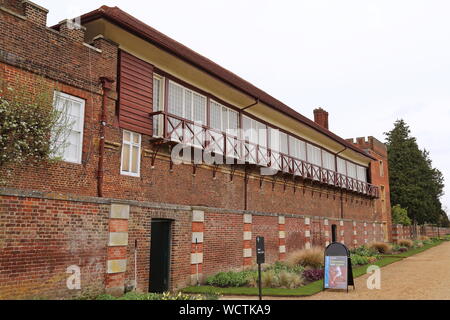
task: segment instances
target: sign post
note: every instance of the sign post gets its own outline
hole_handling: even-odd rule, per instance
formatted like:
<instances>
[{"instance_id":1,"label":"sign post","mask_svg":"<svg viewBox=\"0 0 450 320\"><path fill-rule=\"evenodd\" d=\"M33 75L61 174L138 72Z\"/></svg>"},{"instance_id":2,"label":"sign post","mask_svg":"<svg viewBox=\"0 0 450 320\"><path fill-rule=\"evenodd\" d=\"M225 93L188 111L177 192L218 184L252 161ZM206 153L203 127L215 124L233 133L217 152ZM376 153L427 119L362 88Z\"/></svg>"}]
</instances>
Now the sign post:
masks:
<instances>
[{"instance_id":1,"label":"sign post","mask_svg":"<svg viewBox=\"0 0 450 320\"><path fill-rule=\"evenodd\" d=\"M325 252L325 256L324 285L324 289L330 289L347 290L350 285L355 289L353 277L352 266L350 257L350 253L347 247L340 243L334 242L327 247Z\"/></svg>"},{"instance_id":2,"label":"sign post","mask_svg":"<svg viewBox=\"0 0 450 320\"><path fill-rule=\"evenodd\" d=\"M258 273L258 280L259 296L259 300L262 300L262 291L261 270L261 265L266 262L265 261L265 252L264 237L257 237L256 240L256 251L257 255Z\"/></svg>"}]
</instances>

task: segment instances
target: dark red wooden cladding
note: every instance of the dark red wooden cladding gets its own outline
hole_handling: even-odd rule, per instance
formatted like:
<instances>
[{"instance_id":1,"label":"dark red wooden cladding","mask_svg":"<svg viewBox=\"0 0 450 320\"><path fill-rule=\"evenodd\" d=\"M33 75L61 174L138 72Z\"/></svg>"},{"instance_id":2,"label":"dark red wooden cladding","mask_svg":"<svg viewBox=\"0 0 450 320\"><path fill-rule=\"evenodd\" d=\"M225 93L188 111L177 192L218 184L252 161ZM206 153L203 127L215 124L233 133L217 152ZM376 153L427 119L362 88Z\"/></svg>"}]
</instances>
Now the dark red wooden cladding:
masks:
<instances>
[{"instance_id":1,"label":"dark red wooden cladding","mask_svg":"<svg viewBox=\"0 0 450 320\"><path fill-rule=\"evenodd\" d=\"M120 65L119 70L120 74L119 87L119 115L120 127L126 129L143 134L152 135L152 121L149 115L153 109L153 65L146 62L126 52L120 51Z\"/></svg>"}]
</instances>

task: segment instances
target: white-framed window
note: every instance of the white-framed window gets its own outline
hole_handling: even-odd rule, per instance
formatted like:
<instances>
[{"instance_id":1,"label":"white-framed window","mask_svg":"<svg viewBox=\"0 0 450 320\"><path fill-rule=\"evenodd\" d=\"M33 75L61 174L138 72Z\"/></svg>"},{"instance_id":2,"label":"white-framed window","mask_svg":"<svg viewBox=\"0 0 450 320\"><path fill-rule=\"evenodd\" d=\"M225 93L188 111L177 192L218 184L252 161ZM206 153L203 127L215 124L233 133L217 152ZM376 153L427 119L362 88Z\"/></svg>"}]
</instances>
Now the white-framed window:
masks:
<instances>
[{"instance_id":1,"label":"white-framed window","mask_svg":"<svg viewBox=\"0 0 450 320\"><path fill-rule=\"evenodd\" d=\"M237 130L239 126L238 122L239 118L239 113L213 100L210 100L210 124L213 129L216 129L229 134L236 136L237 134Z\"/></svg>"},{"instance_id":2,"label":"white-framed window","mask_svg":"<svg viewBox=\"0 0 450 320\"><path fill-rule=\"evenodd\" d=\"M291 156L298 159L306 161L306 143L303 141L291 136L289 136L289 148L290 156Z\"/></svg>"},{"instance_id":3,"label":"white-framed window","mask_svg":"<svg viewBox=\"0 0 450 320\"><path fill-rule=\"evenodd\" d=\"M141 135L130 131L124 130L123 133L122 154L121 157L121 174L130 176L139 177L140 175L141 148Z\"/></svg>"},{"instance_id":4,"label":"white-framed window","mask_svg":"<svg viewBox=\"0 0 450 320\"><path fill-rule=\"evenodd\" d=\"M267 126L264 124L247 116L243 116L243 132L245 140L251 143L258 144L263 147L267 147Z\"/></svg>"},{"instance_id":5,"label":"white-framed window","mask_svg":"<svg viewBox=\"0 0 450 320\"><path fill-rule=\"evenodd\" d=\"M357 165L357 179L364 182L367 182L367 168L362 166Z\"/></svg>"},{"instance_id":6,"label":"white-framed window","mask_svg":"<svg viewBox=\"0 0 450 320\"><path fill-rule=\"evenodd\" d=\"M168 108L169 113L173 114L186 119L193 121L197 123L206 124L206 112L207 100L205 96L199 94L176 83L172 81L169 81Z\"/></svg>"},{"instance_id":7,"label":"white-framed window","mask_svg":"<svg viewBox=\"0 0 450 320\"><path fill-rule=\"evenodd\" d=\"M324 168L329 170L336 171L335 158L335 156L331 153L328 152L324 150L322 150L322 158L323 166Z\"/></svg>"},{"instance_id":8,"label":"white-framed window","mask_svg":"<svg viewBox=\"0 0 450 320\"><path fill-rule=\"evenodd\" d=\"M81 164L82 160L83 133L84 127L85 100L55 90L53 106L58 112L58 120L56 126L53 131L53 140L56 145L54 152L54 157L61 157L64 161L79 164Z\"/></svg>"},{"instance_id":9,"label":"white-framed window","mask_svg":"<svg viewBox=\"0 0 450 320\"><path fill-rule=\"evenodd\" d=\"M164 110L164 78L154 73L153 80L153 112L162 111ZM153 117L153 135L156 137L163 137L163 115L158 115Z\"/></svg>"},{"instance_id":10,"label":"white-framed window","mask_svg":"<svg viewBox=\"0 0 450 320\"><path fill-rule=\"evenodd\" d=\"M252 163L254 163L259 157L257 149L255 145L259 145L260 147L267 148L267 126L261 122L258 121L247 116L242 116L243 132L243 137L245 141L244 146L244 152L246 155L246 160ZM260 152L266 152L264 151L260 149ZM261 161L261 159L258 160Z\"/></svg>"},{"instance_id":11,"label":"white-framed window","mask_svg":"<svg viewBox=\"0 0 450 320\"><path fill-rule=\"evenodd\" d=\"M338 157L337 160L337 172L341 174L347 175L346 162L344 159Z\"/></svg>"},{"instance_id":12,"label":"white-framed window","mask_svg":"<svg viewBox=\"0 0 450 320\"><path fill-rule=\"evenodd\" d=\"M357 179L357 171L356 166L355 164L348 161L347 162L347 173L348 177L352 178Z\"/></svg>"},{"instance_id":13,"label":"white-framed window","mask_svg":"<svg viewBox=\"0 0 450 320\"><path fill-rule=\"evenodd\" d=\"M322 166L321 151L321 149L313 145L309 144L307 144L307 160L308 162L317 166Z\"/></svg>"}]
</instances>

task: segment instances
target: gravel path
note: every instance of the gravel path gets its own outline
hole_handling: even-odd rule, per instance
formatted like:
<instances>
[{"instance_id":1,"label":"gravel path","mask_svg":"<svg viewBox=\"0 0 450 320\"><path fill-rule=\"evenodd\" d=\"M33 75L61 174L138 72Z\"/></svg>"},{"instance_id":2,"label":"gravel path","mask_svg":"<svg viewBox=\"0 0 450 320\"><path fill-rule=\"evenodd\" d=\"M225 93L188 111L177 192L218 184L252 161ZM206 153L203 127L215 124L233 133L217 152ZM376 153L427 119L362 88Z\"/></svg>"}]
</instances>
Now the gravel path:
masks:
<instances>
[{"instance_id":1,"label":"gravel path","mask_svg":"<svg viewBox=\"0 0 450 320\"><path fill-rule=\"evenodd\" d=\"M369 290L366 285L369 274L355 279L356 291L350 289L349 293L328 291L322 292L310 297L298 298L274 298L285 300L395 300L450 300L450 242L445 242L440 245L427 250L421 253L381 268L381 290ZM265 299L270 300L267 296Z\"/></svg>"}]
</instances>

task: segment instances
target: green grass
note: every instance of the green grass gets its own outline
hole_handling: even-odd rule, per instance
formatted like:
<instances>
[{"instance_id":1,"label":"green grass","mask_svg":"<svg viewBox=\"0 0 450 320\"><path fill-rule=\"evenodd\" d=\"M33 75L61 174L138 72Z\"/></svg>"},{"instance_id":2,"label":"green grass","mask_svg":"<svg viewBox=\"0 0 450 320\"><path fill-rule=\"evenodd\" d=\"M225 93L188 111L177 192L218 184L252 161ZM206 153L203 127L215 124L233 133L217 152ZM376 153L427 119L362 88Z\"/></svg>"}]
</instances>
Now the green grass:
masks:
<instances>
[{"instance_id":1,"label":"green grass","mask_svg":"<svg viewBox=\"0 0 450 320\"><path fill-rule=\"evenodd\" d=\"M193 287L188 287L182 290L182 292L192 294L210 294L212 293L220 295L226 295L257 296L259 293L258 288L246 287L235 287L223 288L208 286L191 286ZM412 249L400 254L394 255L383 255L381 259L373 263L363 266L356 267L353 271L353 276L355 278L365 275L369 266L374 265L378 266L380 268L401 260L407 257L414 255L441 244L444 241L440 241L436 243L425 245L421 248ZM274 288L264 288L262 292L264 296L277 296L281 297L302 296L310 296L318 293L323 290L323 280L319 280L296 289Z\"/></svg>"},{"instance_id":2,"label":"green grass","mask_svg":"<svg viewBox=\"0 0 450 320\"><path fill-rule=\"evenodd\" d=\"M374 265L380 267L380 268L399 261L403 259L404 258L393 256L386 256L388 257L384 257L377 261L373 263L364 266L358 267L353 270L353 274L354 278L356 278L365 275L367 272L367 268L370 266Z\"/></svg>"},{"instance_id":3,"label":"green grass","mask_svg":"<svg viewBox=\"0 0 450 320\"><path fill-rule=\"evenodd\" d=\"M414 248L402 253L397 254L394 256L404 258L420 253L438 245L442 244L445 241L438 241L431 244L427 244L420 248Z\"/></svg>"},{"instance_id":4,"label":"green grass","mask_svg":"<svg viewBox=\"0 0 450 320\"><path fill-rule=\"evenodd\" d=\"M207 286L199 286L197 287L189 287L182 290L182 292L187 293L204 294L213 293L221 295L235 295L250 296L254 296L259 295L258 288L248 287L236 287L222 288ZM323 280L317 281L296 289L276 288L264 288L262 291L263 295L268 296L309 296L321 291L323 287Z\"/></svg>"}]
</instances>

